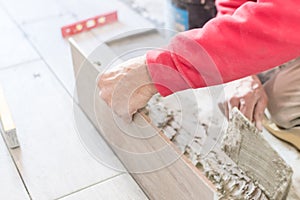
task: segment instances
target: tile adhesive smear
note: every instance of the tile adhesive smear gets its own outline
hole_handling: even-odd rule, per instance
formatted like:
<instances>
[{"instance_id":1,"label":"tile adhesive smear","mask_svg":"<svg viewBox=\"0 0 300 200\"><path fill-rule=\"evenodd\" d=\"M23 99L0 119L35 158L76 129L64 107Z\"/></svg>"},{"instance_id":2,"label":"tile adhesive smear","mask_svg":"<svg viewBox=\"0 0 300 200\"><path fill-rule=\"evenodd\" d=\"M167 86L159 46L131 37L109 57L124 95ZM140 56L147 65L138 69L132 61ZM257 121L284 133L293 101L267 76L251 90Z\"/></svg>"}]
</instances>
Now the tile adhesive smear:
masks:
<instances>
[{"instance_id":1,"label":"tile adhesive smear","mask_svg":"<svg viewBox=\"0 0 300 200\"><path fill-rule=\"evenodd\" d=\"M227 155L235 162L240 169L244 171L246 175L252 179L266 195L270 199L274 200L285 199L289 190L290 184L291 184L292 170L287 164L262 136L260 132L256 128L237 108L233 108L232 114L226 134L224 136L222 143L222 148Z\"/></svg>"},{"instance_id":2,"label":"tile adhesive smear","mask_svg":"<svg viewBox=\"0 0 300 200\"><path fill-rule=\"evenodd\" d=\"M214 137L214 131L219 129L219 125L223 119L203 117L203 114L197 119L196 115L189 113L188 115L193 116L186 123L180 124L180 120L181 112L178 111L178 106L174 102L172 98L168 99L163 99L160 97L155 97L148 105L147 110L147 114L151 119L153 124L162 130L163 132L191 161L215 186L218 192L220 200L280 200L285 199L287 193L288 193L291 182L292 170L276 152L271 147L268 142L264 139L256 128L235 108L232 111L231 118L228 123L228 128L225 127L221 142L204 156L203 153L207 139ZM193 112L198 109L194 105L190 105L189 99L182 101L183 107L187 107L189 111ZM195 136L190 129L199 123L199 127ZM183 93L184 98L190 96ZM206 128L210 126L211 129Z\"/></svg>"}]
</instances>

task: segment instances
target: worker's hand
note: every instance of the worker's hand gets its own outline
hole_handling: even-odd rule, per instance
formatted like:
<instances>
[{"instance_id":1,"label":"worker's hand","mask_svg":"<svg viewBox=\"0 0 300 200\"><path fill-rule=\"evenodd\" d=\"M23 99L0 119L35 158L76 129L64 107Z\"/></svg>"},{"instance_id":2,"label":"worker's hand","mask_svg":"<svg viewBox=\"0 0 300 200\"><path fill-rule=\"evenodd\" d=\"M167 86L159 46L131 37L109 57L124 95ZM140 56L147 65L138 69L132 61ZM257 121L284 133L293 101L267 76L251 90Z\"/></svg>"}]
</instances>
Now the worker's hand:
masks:
<instances>
[{"instance_id":1,"label":"worker's hand","mask_svg":"<svg viewBox=\"0 0 300 200\"><path fill-rule=\"evenodd\" d=\"M115 71L106 72L98 77L98 85L100 89L100 96L113 110L113 111L127 122L129 123L132 119L132 115L139 109L145 106L149 100L157 91L151 79L146 66L145 56L141 56L130 60L119 65Z\"/></svg>"},{"instance_id":2,"label":"worker's hand","mask_svg":"<svg viewBox=\"0 0 300 200\"><path fill-rule=\"evenodd\" d=\"M257 128L261 131L262 129L262 120L265 108L267 107L268 98L264 89L260 81L256 75L254 75L235 81L230 87L226 87L225 91L227 99L227 103L229 110L234 107L237 107L250 121L254 122Z\"/></svg>"}]
</instances>

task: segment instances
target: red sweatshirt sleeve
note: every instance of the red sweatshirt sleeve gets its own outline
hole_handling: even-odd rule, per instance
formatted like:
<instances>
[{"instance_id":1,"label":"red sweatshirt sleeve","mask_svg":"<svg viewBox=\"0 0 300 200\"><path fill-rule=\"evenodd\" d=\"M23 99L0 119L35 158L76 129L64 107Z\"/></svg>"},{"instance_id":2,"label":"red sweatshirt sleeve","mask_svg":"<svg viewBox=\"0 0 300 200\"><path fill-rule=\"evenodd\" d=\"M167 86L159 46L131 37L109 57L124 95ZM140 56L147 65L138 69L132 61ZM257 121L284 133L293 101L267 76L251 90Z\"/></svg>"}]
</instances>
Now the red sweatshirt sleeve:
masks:
<instances>
[{"instance_id":1,"label":"red sweatshirt sleeve","mask_svg":"<svg viewBox=\"0 0 300 200\"><path fill-rule=\"evenodd\" d=\"M184 89L193 88L197 88L224 83L250 75L255 74L274 67L294 58L300 56L300 4L298 0L291 0L287 1L277 0L260 0L257 2L247 2L235 10L232 15L225 15L212 19L201 29L195 29L181 33L174 37L169 45L166 49L149 51L147 54L147 61L148 69L153 81L161 95L165 96Z\"/></svg>"}]
</instances>

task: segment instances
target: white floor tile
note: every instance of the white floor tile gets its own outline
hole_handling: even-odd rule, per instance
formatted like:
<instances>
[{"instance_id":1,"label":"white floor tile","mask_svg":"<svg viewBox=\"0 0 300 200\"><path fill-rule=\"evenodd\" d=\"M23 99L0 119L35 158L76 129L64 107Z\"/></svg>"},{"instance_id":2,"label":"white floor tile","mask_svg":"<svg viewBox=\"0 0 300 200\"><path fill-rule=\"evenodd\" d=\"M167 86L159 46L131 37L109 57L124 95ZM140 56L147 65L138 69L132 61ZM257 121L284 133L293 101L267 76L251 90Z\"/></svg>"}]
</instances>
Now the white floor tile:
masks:
<instances>
[{"instance_id":1,"label":"white floor tile","mask_svg":"<svg viewBox=\"0 0 300 200\"><path fill-rule=\"evenodd\" d=\"M58 17L59 16L47 19L23 25L22 27L25 31L28 36L30 41L33 43L40 53L43 58L55 73L63 84L72 95L74 91L74 87L75 79L74 81L72 62L70 48L67 40L61 37L60 28L65 25L72 23L75 21L71 16L64 16Z\"/></svg>"},{"instance_id":2,"label":"white floor tile","mask_svg":"<svg viewBox=\"0 0 300 200\"><path fill-rule=\"evenodd\" d=\"M29 200L29 197L22 182L20 177L14 164L11 158L3 140L1 136L0 137L0 164L1 162L0 171L0 199L21 200Z\"/></svg>"},{"instance_id":3,"label":"white floor tile","mask_svg":"<svg viewBox=\"0 0 300 200\"><path fill-rule=\"evenodd\" d=\"M20 24L25 23L32 21L38 20L44 18L65 14L65 10L56 2L58 1L50 0L28 0L24 1L20 0L0 0L2 4L8 11L13 18Z\"/></svg>"},{"instance_id":4,"label":"white floor tile","mask_svg":"<svg viewBox=\"0 0 300 200\"><path fill-rule=\"evenodd\" d=\"M6 14L4 10L0 8L0 20L1 18L0 28L1 32L0 33L0 45L1 43L0 52L0 68L6 67L39 58L38 54L36 52L30 44L27 39L22 32L22 31L17 28L17 27Z\"/></svg>"},{"instance_id":5,"label":"white floor tile","mask_svg":"<svg viewBox=\"0 0 300 200\"><path fill-rule=\"evenodd\" d=\"M110 168L93 158L84 145L83 141L77 131L77 126L74 121L74 112L72 99L61 86L42 61L35 62L1 71L0 76L0 81L2 85L16 125L21 148L12 151L15 160L30 193L33 199L41 200L58 198L65 195L99 182L120 173ZM116 163L117 159L103 140L99 137L95 139L99 149L99 154L101 158L107 159L107 162ZM80 120L81 134L98 134L91 124L75 106Z\"/></svg>"}]
</instances>

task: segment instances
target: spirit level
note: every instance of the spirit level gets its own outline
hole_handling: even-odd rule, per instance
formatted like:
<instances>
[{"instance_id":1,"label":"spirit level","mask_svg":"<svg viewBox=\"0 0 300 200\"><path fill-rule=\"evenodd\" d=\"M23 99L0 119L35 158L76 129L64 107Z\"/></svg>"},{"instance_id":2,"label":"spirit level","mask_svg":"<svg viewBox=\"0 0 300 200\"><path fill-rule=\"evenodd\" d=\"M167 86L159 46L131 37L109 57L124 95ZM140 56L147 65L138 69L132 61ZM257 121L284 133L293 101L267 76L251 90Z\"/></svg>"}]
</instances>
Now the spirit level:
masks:
<instances>
[{"instance_id":1,"label":"spirit level","mask_svg":"<svg viewBox=\"0 0 300 200\"><path fill-rule=\"evenodd\" d=\"M106 13L90 18L64 26L61 29L62 36L65 38L66 37L80 33L84 31L85 31L101 26L114 22L118 20L117 11L111 11L113 12Z\"/></svg>"}]
</instances>

